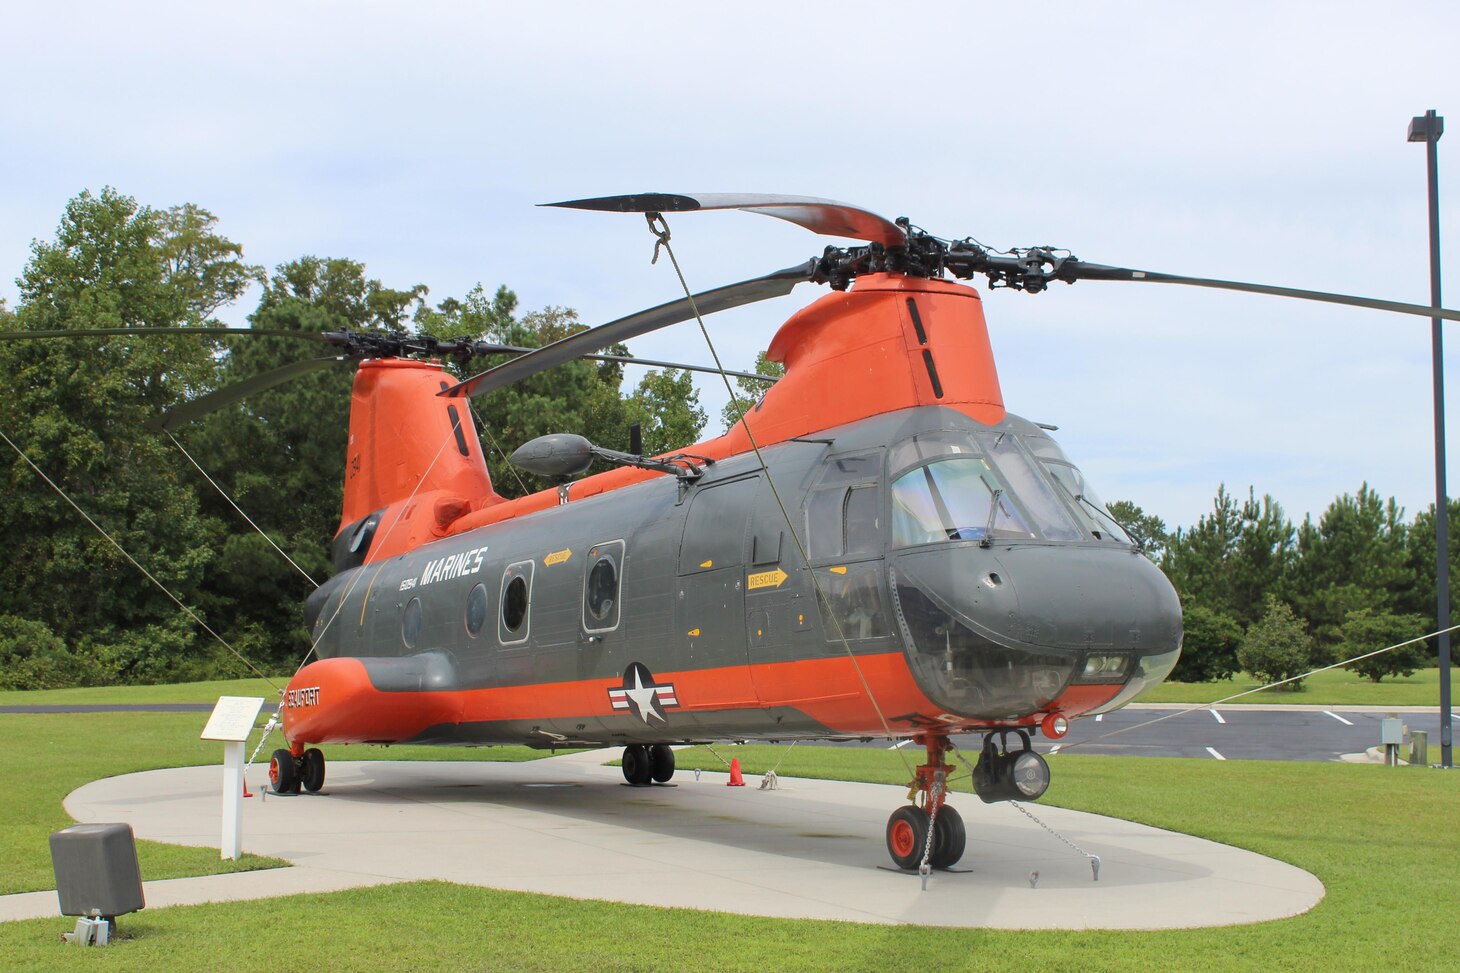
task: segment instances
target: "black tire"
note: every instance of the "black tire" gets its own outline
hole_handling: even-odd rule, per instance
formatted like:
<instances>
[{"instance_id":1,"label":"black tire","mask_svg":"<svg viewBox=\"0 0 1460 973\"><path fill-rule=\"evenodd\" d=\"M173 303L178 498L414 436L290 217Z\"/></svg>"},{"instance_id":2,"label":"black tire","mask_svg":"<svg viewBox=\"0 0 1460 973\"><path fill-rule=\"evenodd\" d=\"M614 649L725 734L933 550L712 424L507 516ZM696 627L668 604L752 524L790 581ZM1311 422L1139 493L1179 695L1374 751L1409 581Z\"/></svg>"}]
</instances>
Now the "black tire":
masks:
<instances>
[{"instance_id":1,"label":"black tire","mask_svg":"<svg viewBox=\"0 0 1460 973\"><path fill-rule=\"evenodd\" d=\"M630 745L625 747L622 759L622 770L626 781L630 784L636 786L642 786L650 784L652 779L652 766L648 747L641 745Z\"/></svg>"},{"instance_id":2,"label":"black tire","mask_svg":"<svg viewBox=\"0 0 1460 973\"><path fill-rule=\"evenodd\" d=\"M920 868L927 841L928 816L922 809L912 805L907 805L897 809L890 817L887 826L886 840L889 853L898 868L914 870Z\"/></svg>"},{"instance_id":3,"label":"black tire","mask_svg":"<svg viewBox=\"0 0 1460 973\"><path fill-rule=\"evenodd\" d=\"M673 750L669 745L653 745L649 750L649 759L652 780L659 783L666 783L673 777L675 770L675 755Z\"/></svg>"},{"instance_id":4,"label":"black tire","mask_svg":"<svg viewBox=\"0 0 1460 973\"><path fill-rule=\"evenodd\" d=\"M950 868L960 860L966 848L966 828L960 814L952 807L945 804L938 812L934 822L934 846L929 858L931 867L942 869Z\"/></svg>"},{"instance_id":5,"label":"black tire","mask_svg":"<svg viewBox=\"0 0 1460 973\"><path fill-rule=\"evenodd\" d=\"M326 770L326 764L325 757L318 748L310 748L304 752L300 765L300 781L304 790L311 793L317 793L324 785Z\"/></svg>"},{"instance_id":6,"label":"black tire","mask_svg":"<svg viewBox=\"0 0 1460 973\"><path fill-rule=\"evenodd\" d=\"M296 793L300 790L299 774L295 759L288 749L280 749L273 752L269 767L269 780L271 789L277 794Z\"/></svg>"}]
</instances>

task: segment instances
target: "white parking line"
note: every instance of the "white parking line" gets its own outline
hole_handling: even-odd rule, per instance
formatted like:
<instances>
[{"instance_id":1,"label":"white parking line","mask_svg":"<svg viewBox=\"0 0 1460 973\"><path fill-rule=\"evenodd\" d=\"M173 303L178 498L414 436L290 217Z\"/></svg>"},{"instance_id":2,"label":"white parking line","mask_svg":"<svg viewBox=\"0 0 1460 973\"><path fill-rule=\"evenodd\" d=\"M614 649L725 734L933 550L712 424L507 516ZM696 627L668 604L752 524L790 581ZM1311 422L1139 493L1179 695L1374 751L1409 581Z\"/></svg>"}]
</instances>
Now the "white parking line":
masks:
<instances>
[{"instance_id":1,"label":"white parking line","mask_svg":"<svg viewBox=\"0 0 1460 973\"><path fill-rule=\"evenodd\" d=\"M1055 744L1049 749L1048 753L1052 755L1058 752L1063 744Z\"/></svg>"},{"instance_id":2,"label":"white parking line","mask_svg":"<svg viewBox=\"0 0 1460 973\"><path fill-rule=\"evenodd\" d=\"M909 739L904 739L887 748L889 750L899 749L908 745L913 742L910 737Z\"/></svg>"},{"instance_id":3,"label":"white parking line","mask_svg":"<svg viewBox=\"0 0 1460 973\"><path fill-rule=\"evenodd\" d=\"M1098 714L1100 715L1096 715L1095 720L1097 722L1103 722L1103 714Z\"/></svg>"},{"instance_id":4,"label":"white parking line","mask_svg":"<svg viewBox=\"0 0 1460 973\"><path fill-rule=\"evenodd\" d=\"M1227 759L1212 747L1207 747L1206 750L1217 760L1225 760Z\"/></svg>"},{"instance_id":5,"label":"white parking line","mask_svg":"<svg viewBox=\"0 0 1460 973\"><path fill-rule=\"evenodd\" d=\"M1331 711L1324 711L1326 715L1328 715L1336 720L1337 720L1345 725L1351 726L1355 725L1352 722L1341 716Z\"/></svg>"},{"instance_id":6,"label":"white parking line","mask_svg":"<svg viewBox=\"0 0 1460 973\"><path fill-rule=\"evenodd\" d=\"M1217 710L1213 709L1208 710L1218 723L1224 724L1227 722Z\"/></svg>"}]
</instances>

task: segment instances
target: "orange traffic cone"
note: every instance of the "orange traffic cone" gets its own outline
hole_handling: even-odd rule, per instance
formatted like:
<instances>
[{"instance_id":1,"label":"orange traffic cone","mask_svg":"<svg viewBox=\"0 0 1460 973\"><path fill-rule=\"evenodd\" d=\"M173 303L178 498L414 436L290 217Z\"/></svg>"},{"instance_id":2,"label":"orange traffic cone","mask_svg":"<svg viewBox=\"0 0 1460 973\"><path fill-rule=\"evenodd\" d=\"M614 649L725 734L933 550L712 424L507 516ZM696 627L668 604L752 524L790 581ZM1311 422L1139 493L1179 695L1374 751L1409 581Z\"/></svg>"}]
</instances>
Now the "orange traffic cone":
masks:
<instances>
[{"instance_id":1,"label":"orange traffic cone","mask_svg":"<svg viewBox=\"0 0 1460 973\"><path fill-rule=\"evenodd\" d=\"M730 769L730 778L726 786L747 786L743 778L738 758L732 758Z\"/></svg>"}]
</instances>

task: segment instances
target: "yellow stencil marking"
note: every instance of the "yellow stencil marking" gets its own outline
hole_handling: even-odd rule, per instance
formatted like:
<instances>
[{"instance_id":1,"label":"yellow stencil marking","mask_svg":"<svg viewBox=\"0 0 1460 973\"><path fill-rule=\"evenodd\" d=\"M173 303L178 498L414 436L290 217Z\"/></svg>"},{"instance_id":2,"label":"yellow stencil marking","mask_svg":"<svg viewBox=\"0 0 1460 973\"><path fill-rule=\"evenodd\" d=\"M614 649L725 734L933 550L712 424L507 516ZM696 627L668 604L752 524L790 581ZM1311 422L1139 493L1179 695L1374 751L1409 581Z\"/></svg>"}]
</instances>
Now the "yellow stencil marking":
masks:
<instances>
[{"instance_id":1,"label":"yellow stencil marking","mask_svg":"<svg viewBox=\"0 0 1460 973\"><path fill-rule=\"evenodd\" d=\"M707 560L698 565L702 568L709 568L713 567L713 560Z\"/></svg>"},{"instance_id":2,"label":"yellow stencil marking","mask_svg":"<svg viewBox=\"0 0 1460 973\"><path fill-rule=\"evenodd\" d=\"M692 637L697 637L701 634L701 630L698 627L689 631L688 635Z\"/></svg>"},{"instance_id":3,"label":"yellow stencil marking","mask_svg":"<svg viewBox=\"0 0 1460 973\"><path fill-rule=\"evenodd\" d=\"M848 570L846 566L835 566L828 569L832 573L845 576Z\"/></svg>"},{"instance_id":4,"label":"yellow stencil marking","mask_svg":"<svg viewBox=\"0 0 1460 973\"><path fill-rule=\"evenodd\" d=\"M753 590L768 587L779 587L790 576L779 568L770 571L748 575L748 589Z\"/></svg>"},{"instance_id":5,"label":"yellow stencil marking","mask_svg":"<svg viewBox=\"0 0 1460 973\"><path fill-rule=\"evenodd\" d=\"M551 553L545 556L543 562L545 566L553 566L568 561L572 554L571 549L565 549Z\"/></svg>"}]
</instances>

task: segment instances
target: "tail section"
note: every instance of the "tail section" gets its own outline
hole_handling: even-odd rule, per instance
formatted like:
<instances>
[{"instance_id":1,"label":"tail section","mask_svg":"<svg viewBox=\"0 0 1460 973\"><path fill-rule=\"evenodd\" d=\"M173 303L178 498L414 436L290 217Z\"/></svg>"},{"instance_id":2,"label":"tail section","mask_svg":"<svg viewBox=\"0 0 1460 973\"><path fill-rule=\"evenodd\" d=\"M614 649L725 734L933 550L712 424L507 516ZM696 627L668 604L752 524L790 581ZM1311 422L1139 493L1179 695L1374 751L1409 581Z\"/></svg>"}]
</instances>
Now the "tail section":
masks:
<instances>
[{"instance_id":1,"label":"tail section","mask_svg":"<svg viewBox=\"0 0 1460 973\"><path fill-rule=\"evenodd\" d=\"M455 382L438 363L389 358L362 362L354 378L346 462L342 522L334 542L335 568L339 570L397 554L446 534L451 524L467 513L503 500L493 489L469 407L464 400L443 399L436 394Z\"/></svg>"}]
</instances>

